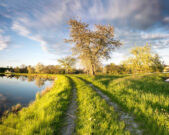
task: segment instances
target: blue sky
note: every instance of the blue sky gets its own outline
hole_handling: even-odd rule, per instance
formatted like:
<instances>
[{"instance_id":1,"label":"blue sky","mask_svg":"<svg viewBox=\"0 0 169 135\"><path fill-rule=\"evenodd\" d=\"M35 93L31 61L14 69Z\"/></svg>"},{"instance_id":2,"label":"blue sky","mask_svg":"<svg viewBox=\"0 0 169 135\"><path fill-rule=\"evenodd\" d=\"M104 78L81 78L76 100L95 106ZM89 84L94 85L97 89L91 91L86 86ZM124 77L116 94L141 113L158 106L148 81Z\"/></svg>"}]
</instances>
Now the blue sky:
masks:
<instances>
[{"instance_id":1,"label":"blue sky","mask_svg":"<svg viewBox=\"0 0 169 135\"><path fill-rule=\"evenodd\" d=\"M115 50L112 54L112 58L107 61L103 61L103 63L108 63L113 62L118 64L129 55L129 50L136 45L141 47L147 43L151 44L154 52L158 53L164 62L169 65L169 0L0 0L0 66L20 66L21 64L30 65L34 65L40 62L46 65L49 64L57 64L57 59L71 54L71 49L72 45L64 43L64 39L68 37L69 33L67 22L70 18L79 18L83 21L90 24L92 29L93 24L112 24L115 28L115 38L120 39L123 44L121 48Z\"/></svg>"}]
</instances>

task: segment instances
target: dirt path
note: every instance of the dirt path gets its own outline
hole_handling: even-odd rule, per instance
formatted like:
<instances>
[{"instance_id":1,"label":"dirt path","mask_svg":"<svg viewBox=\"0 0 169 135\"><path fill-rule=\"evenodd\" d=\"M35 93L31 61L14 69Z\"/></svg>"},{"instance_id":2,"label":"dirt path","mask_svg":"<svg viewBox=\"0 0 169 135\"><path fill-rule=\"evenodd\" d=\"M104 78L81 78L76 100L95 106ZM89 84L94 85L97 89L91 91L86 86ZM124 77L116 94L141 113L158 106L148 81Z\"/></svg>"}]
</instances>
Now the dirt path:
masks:
<instances>
[{"instance_id":1,"label":"dirt path","mask_svg":"<svg viewBox=\"0 0 169 135\"><path fill-rule=\"evenodd\" d=\"M75 127L75 123L76 115L75 115L77 107L76 100L76 96L77 98L76 93L76 88L74 87L72 91L72 98L69 106L67 111L65 120L66 124L63 128L61 132L62 135L72 135L74 133Z\"/></svg>"},{"instance_id":2,"label":"dirt path","mask_svg":"<svg viewBox=\"0 0 169 135\"><path fill-rule=\"evenodd\" d=\"M139 127L138 122L137 124L134 120L134 117L131 115L130 115L127 113L121 110L118 104L111 101L111 99L97 88L92 85L94 84L89 84L102 98L106 100L108 104L114 107L114 109L118 114L120 118L120 120L124 121L126 126L126 130L128 130L134 135L143 135L143 131L139 129Z\"/></svg>"}]
</instances>

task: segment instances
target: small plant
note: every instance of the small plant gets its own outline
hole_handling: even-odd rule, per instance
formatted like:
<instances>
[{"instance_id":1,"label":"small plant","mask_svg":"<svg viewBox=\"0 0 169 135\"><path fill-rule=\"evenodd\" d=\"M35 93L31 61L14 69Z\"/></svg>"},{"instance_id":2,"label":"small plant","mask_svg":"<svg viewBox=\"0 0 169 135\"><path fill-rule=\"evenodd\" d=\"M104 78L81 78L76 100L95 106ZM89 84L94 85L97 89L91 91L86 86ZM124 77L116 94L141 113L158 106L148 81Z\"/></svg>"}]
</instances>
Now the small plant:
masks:
<instances>
[{"instance_id":1,"label":"small plant","mask_svg":"<svg viewBox=\"0 0 169 135\"><path fill-rule=\"evenodd\" d=\"M42 92L41 90L41 96L43 96L51 90L51 87L49 87L45 88Z\"/></svg>"},{"instance_id":2,"label":"small plant","mask_svg":"<svg viewBox=\"0 0 169 135\"><path fill-rule=\"evenodd\" d=\"M17 113L20 109L21 110L22 107L21 104L16 104L18 105L12 106L11 110L13 113Z\"/></svg>"},{"instance_id":3,"label":"small plant","mask_svg":"<svg viewBox=\"0 0 169 135\"><path fill-rule=\"evenodd\" d=\"M37 92L36 95L36 100L38 100L42 97L41 96L40 92Z\"/></svg>"}]
</instances>

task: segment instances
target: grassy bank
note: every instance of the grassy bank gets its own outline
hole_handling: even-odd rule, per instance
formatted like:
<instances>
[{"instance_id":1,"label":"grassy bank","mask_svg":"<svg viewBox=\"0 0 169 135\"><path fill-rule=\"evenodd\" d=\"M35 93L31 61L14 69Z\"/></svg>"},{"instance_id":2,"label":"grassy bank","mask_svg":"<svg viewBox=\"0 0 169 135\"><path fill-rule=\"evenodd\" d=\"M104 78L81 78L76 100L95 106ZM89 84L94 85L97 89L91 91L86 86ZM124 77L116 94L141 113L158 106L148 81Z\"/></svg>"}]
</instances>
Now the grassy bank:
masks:
<instances>
[{"instance_id":1,"label":"grassy bank","mask_svg":"<svg viewBox=\"0 0 169 135\"><path fill-rule=\"evenodd\" d=\"M37 93L36 100L27 107L18 112L18 114L14 114L12 113L7 116L7 118L3 117L0 124L0 135L28 135L39 134L44 135L59 134L60 129L63 124L63 118L67 109L67 107L69 103L72 87L71 81L67 77L59 75L57 75L57 79L54 83L53 87L51 88L49 92L48 92L42 96L38 94Z\"/></svg>"},{"instance_id":2,"label":"grassy bank","mask_svg":"<svg viewBox=\"0 0 169 135\"><path fill-rule=\"evenodd\" d=\"M114 111L113 107L109 106L106 102L106 101L101 98L94 90L83 81L80 79L76 77L72 77L73 80L77 89L77 100L78 108L77 112L76 129L76 134L79 135L110 135L108 134L115 135L126 135L130 134L129 131L125 131L125 124L123 121L119 121L118 118L118 114Z\"/></svg>"},{"instance_id":3,"label":"grassy bank","mask_svg":"<svg viewBox=\"0 0 169 135\"><path fill-rule=\"evenodd\" d=\"M132 113L136 116L137 121L141 122L143 127L146 131L145 135L146 134L167 135L169 134L169 83L164 82L164 78L169 77L169 75L167 74L152 74L148 75L139 75L123 77L121 76L102 76L88 77L80 76L92 83L99 88L106 94L114 101L118 103L125 111Z\"/></svg>"}]
</instances>

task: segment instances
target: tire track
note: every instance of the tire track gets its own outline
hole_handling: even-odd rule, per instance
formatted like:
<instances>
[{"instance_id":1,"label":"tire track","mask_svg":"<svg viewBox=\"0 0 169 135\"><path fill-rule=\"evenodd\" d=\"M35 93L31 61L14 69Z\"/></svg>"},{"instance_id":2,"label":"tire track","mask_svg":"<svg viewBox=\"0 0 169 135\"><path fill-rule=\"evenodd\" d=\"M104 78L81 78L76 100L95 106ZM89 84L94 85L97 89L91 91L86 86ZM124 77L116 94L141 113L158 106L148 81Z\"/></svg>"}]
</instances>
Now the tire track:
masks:
<instances>
[{"instance_id":1,"label":"tire track","mask_svg":"<svg viewBox=\"0 0 169 135\"><path fill-rule=\"evenodd\" d=\"M137 135L143 135L143 131L140 129L139 128L138 122L137 124L134 120L134 117L131 115L130 115L127 113L121 110L118 104L114 102L112 102L110 98L102 92L98 88L94 87L94 85L90 83L91 84L87 84L90 85L105 101L106 99L106 101L109 105L113 106L115 111L118 113L120 120L125 122L126 127L125 129L130 131L132 134Z\"/></svg>"},{"instance_id":2,"label":"tire track","mask_svg":"<svg viewBox=\"0 0 169 135\"><path fill-rule=\"evenodd\" d=\"M72 92L72 98L66 114L65 121L66 125L62 128L61 133L63 135L72 135L74 134L75 126L76 113L77 107L76 99L77 97L76 93L76 89L74 85Z\"/></svg>"},{"instance_id":3,"label":"tire track","mask_svg":"<svg viewBox=\"0 0 169 135\"><path fill-rule=\"evenodd\" d=\"M101 96L108 104L114 107L115 112L117 112L119 116L119 120L124 121L126 126L125 129L130 131L132 133L130 134L137 135L143 135L143 130L139 129L139 125L136 121L135 123L134 116L131 115L123 111L122 110L117 103L113 102L110 98L99 89L97 88L91 83L84 79L80 77L77 77L80 79L86 82L86 84L87 84Z\"/></svg>"}]
</instances>

